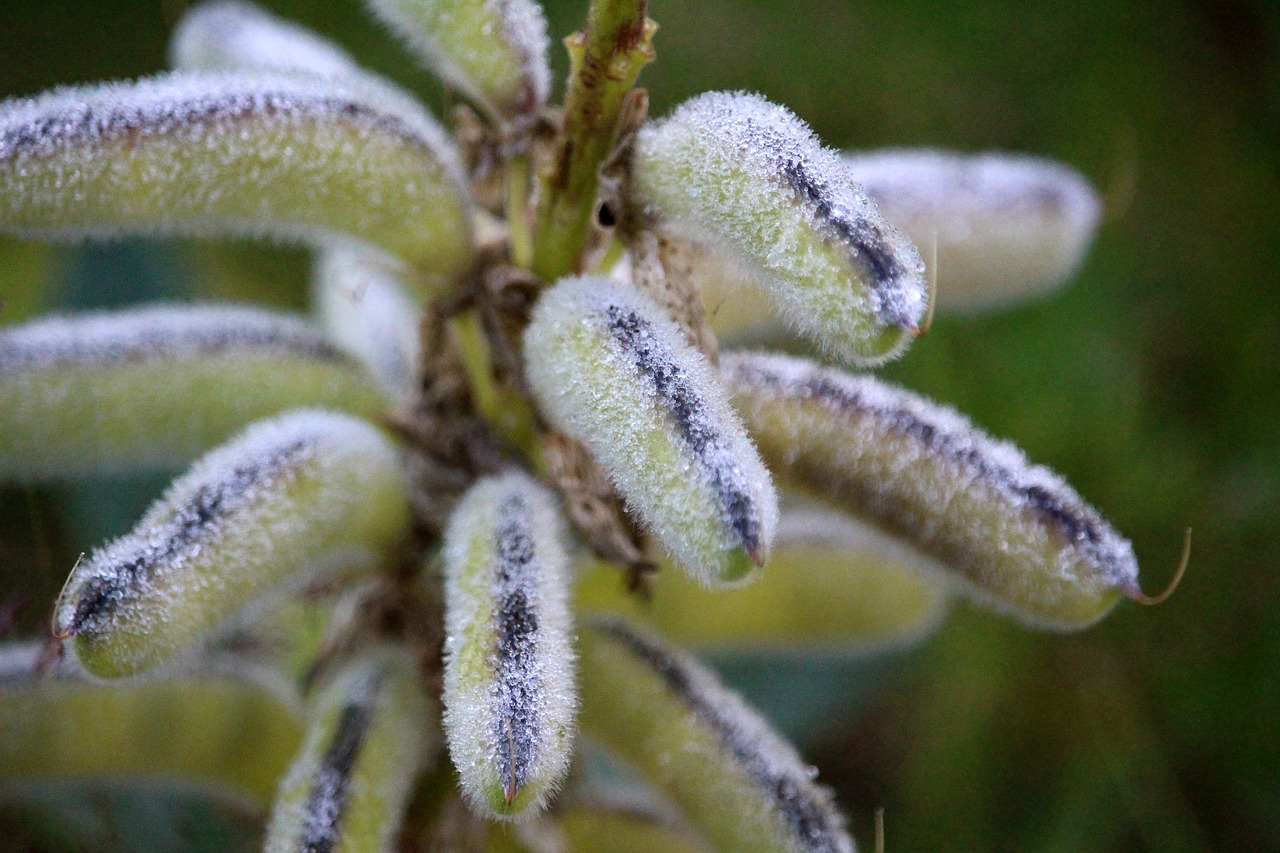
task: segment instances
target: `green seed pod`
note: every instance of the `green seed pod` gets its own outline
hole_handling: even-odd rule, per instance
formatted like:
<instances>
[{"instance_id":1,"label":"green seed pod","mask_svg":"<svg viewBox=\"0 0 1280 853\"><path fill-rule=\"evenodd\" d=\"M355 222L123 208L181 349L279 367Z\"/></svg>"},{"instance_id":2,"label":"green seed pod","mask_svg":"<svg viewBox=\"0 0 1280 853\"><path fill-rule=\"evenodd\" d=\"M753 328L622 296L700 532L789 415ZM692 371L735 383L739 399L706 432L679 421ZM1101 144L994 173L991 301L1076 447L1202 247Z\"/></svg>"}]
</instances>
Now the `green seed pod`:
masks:
<instances>
[{"instance_id":1,"label":"green seed pod","mask_svg":"<svg viewBox=\"0 0 1280 853\"><path fill-rule=\"evenodd\" d=\"M427 294L435 282L460 276L470 263L470 206L462 171L451 143L430 115L400 92L361 80L338 80L292 74L244 73L179 73L128 83L59 89L33 99L0 103L0 232L44 239L73 239L135 233L196 235L234 234L312 240L337 231L373 243L409 262L422 275L416 285Z\"/></svg>"},{"instance_id":2,"label":"green seed pod","mask_svg":"<svg viewBox=\"0 0 1280 853\"><path fill-rule=\"evenodd\" d=\"M395 841L412 786L435 750L434 720L437 712L423 688L414 657L408 650L388 646L375 649L346 664L318 695L311 709L305 745L281 783L267 831L264 848L267 853L295 853L301 851L344 853L383 853L396 849Z\"/></svg>"},{"instance_id":3,"label":"green seed pod","mask_svg":"<svg viewBox=\"0 0 1280 853\"><path fill-rule=\"evenodd\" d=\"M666 119L644 127L637 136L631 166L631 190L642 220L681 236L709 244L739 260L791 325L841 359L862 365L882 362L901 353L924 319L927 299L923 265L912 243L878 214L874 205L849 177L837 154L822 147L806 125L788 111L757 96L740 93L707 93L685 103Z\"/></svg>"},{"instance_id":4,"label":"green seed pod","mask_svg":"<svg viewBox=\"0 0 1280 853\"><path fill-rule=\"evenodd\" d=\"M1057 162L1023 155L990 154L967 156L932 150L900 150L847 155L843 159L853 179L863 186L887 220L905 231L928 258L936 244L937 305L940 310L973 311L1030 298L1062 284L1076 273L1096 233L1102 206L1097 193L1077 171Z\"/></svg>"},{"instance_id":5,"label":"green seed pod","mask_svg":"<svg viewBox=\"0 0 1280 853\"><path fill-rule=\"evenodd\" d=\"M0 647L0 791L47 780L98 777L184 778L239 793L264 804L269 802L278 781L301 742L301 723L297 700L278 673L239 665L151 680L106 684L90 681L71 663L64 663L54 675L35 675L42 642Z\"/></svg>"},{"instance_id":6,"label":"green seed pod","mask_svg":"<svg viewBox=\"0 0 1280 853\"><path fill-rule=\"evenodd\" d=\"M349 77L363 74L354 60L345 50L305 28L271 14L253 4L239 0L210 0L189 8L175 30L170 45L170 64L176 69L211 71L237 70L282 71L302 71L328 77Z\"/></svg>"},{"instance_id":7,"label":"green seed pod","mask_svg":"<svg viewBox=\"0 0 1280 853\"><path fill-rule=\"evenodd\" d=\"M706 846L688 832L652 816L632 810L589 808L571 808L559 815L559 823L567 843L566 853L652 853L657 850L666 853L705 853Z\"/></svg>"},{"instance_id":8,"label":"green seed pod","mask_svg":"<svg viewBox=\"0 0 1280 853\"><path fill-rule=\"evenodd\" d=\"M832 501L837 507L901 537L951 569L948 574L970 597L1037 627L1080 629L1104 616L1123 594L1138 595L1138 568L1130 543L1121 537L1055 473L1030 463L1014 446L993 440L957 413L890 384L823 368L803 359L737 353L722 361L722 372L737 407L779 479L798 490Z\"/></svg>"},{"instance_id":9,"label":"green seed pod","mask_svg":"<svg viewBox=\"0 0 1280 853\"><path fill-rule=\"evenodd\" d=\"M686 655L620 622L599 622L581 635L582 729L629 761L682 810L717 850L736 853L852 853L854 846L826 790L814 782L812 769L805 766L793 748L735 694L721 685L713 674Z\"/></svg>"},{"instance_id":10,"label":"green seed pod","mask_svg":"<svg viewBox=\"0 0 1280 853\"><path fill-rule=\"evenodd\" d=\"M258 309L229 306L153 306L134 310L46 319L0 330L0 479L57 479L94 472L182 466L255 420L298 406L324 406L372 417L387 405L358 365L324 340L319 332L294 317Z\"/></svg>"},{"instance_id":11,"label":"green seed pod","mask_svg":"<svg viewBox=\"0 0 1280 853\"><path fill-rule=\"evenodd\" d=\"M409 522L407 490L396 451L380 431L358 418L319 411L299 411L253 425L228 444L206 455L148 511L133 532L99 549L72 571L54 614L54 635L75 639L71 645L84 668L97 676L115 677L139 673L192 648L252 604L268 604L272 593L281 593L321 573L380 567L407 535Z\"/></svg>"},{"instance_id":12,"label":"green seed pod","mask_svg":"<svg viewBox=\"0 0 1280 853\"><path fill-rule=\"evenodd\" d=\"M535 114L545 103L549 88L548 43L546 22L541 7L535 0L368 0L369 8L411 47L444 82L456 87L492 115L506 117Z\"/></svg>"},{"instance_id":13,"label":"green seed pod","mask_svg":"<svg viewBox=\"0 0 1280 853\"><path fill-rule=\"evenodd\" d=\"M673 560L703 584L711 585L741 581L767 558L777 518L777 500L770 477L704 356L688 344L679 329L645 296L601 278L566 278L541 296L524 337L527 377L544 413L556 427L584 444L602 465L629 506L650 529Z\"/></svg>"},{"instance_id":14,"label":"green seed pod","mask_svg":"<svg viewBox=\"0 0 1280 853\"><path fill-rule=\"evenodd\" d=\"M575 670L568 603L569 561L563 545L563 526L554 497L525 474L511 473L482 480L468 491L450 519L443 550L446 580L445 727L451 754L468 801L479 812L501 819L527 817L542 807L567 773L576 713Z\"/></svg>"}]
</instances>

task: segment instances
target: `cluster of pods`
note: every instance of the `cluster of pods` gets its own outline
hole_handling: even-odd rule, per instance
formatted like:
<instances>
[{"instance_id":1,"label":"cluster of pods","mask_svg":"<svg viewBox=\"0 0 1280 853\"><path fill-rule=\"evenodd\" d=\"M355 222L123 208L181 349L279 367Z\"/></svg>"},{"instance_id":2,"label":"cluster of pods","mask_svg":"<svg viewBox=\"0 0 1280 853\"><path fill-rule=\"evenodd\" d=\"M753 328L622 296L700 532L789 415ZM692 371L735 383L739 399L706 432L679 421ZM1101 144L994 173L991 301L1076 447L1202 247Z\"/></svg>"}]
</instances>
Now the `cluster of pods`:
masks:
<instances>
[{"instance_id":1,"label":"cluster of pods","mask_svg":"<svg viewBox=\"0 0 1280 853\"><path fill-rule=\"evenodd\" d=\"M431 779L456 772L468 808L487 819L541 819L569 774L578 729L647 776L663 805L618 810L574 785L552 808L561 849L719 849L727 851L852 851L843 821L794 749L693 657L663 639L839 644L901 641L935 623L953 590L1035 626L1072 630L1100 619L1121 596L1141 597L1132 547L1060 478L947 408L847 367L871 367L897 355L928 325L930 311L976 309L1060 284L1078 267L1099 218L1098 197L1072 169L1033 158L901 151L855 157L830 151L790 112L749 93L708 93L619 134L608 182L621 207L573 272L548 282L521 270L519 234L536 229L560 114L549 108L546 23L532 0L370 0L370 8L475 108L468 123L489 144L465 151L410 94L367 72L329 41L245 3L216 0L192 8L173 37L173 73L133 82L69 88L0 105L0 232L51 240L136 234L245 235L300 240L316 249L313 318L237 306L164 305L0 327L0 478L45 483L102 471L189 468L131 531L78 563L56 604L51 632L70 654L55 664L42 644L9 645L0 656L0 786L60 773L161 772L227 785L271 803L267 850L378 851L396 847L410 799L431 798ZM307 676L284 679L246 661L245 638L290 621L291 607L337 590L319 641L290 640ZM596 531L583 520L595 506L622 551L662 564L641 628ZM485 464L439 462L429 426L482 433ZM826 359L719 349L720 341L805 340ZM533 296L514 322L473 322L501 314L499 279L525 282ZM462 385L453 419L413 420L450 376ZM571 489L550 447L566 448L595 491ZM416 833L445 833L440 805L415 809ZM163 716L170 745L130 739ZM228 746L247 724L256 732L248 750ZM435 495L423 482L426 468L451 485ZM492 842L546 850L520 834ZM723 629L746 611L763 623ZM574 624L574 610L615 610Z\"/></svg>"}]
</instances>

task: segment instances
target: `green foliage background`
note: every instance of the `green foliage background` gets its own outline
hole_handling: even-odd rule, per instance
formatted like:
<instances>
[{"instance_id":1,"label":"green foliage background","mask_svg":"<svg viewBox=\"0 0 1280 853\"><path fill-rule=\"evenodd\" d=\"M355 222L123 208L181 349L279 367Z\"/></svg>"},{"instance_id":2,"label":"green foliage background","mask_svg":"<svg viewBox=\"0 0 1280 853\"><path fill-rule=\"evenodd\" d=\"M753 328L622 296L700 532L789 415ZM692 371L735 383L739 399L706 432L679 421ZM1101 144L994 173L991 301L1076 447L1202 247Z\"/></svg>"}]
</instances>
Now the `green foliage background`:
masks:
<instances>
[{"instance_id":1,"label":"green foliage background","mask_svg":"<svg viewBox=\"0 0 1280 853\"><path fill-rule=\"evenodd\" d=\"M1124 605L1094 631L1066 637L1034 633L964 607L923 647L822 683L829 697L859 694L809 727L803 744L866 840L874 806L887 807L889 850L1134 851L1280 850L1280 562L1276 557L1280 510L1280 289L1275 286L1280 229L1280 7L1260 0L1035 4L998 0L945 4L916 0L652 0L660 60L642 76L659 114L690 94L712 88L753 89L789 106L837 148L913 145L1026 151L1066 160L1106 192L1110 217L1078 281L1037 304L980 320L944 317L887 375L957 407L1062 473L1135 542L1148 588L1159 590L1176 562L1185 525L1195 527L1195 555L1187 581L1171 602L1155 611ZM0 241L0 323L52 308L200 294L300 305L306 262L296 250L163 243L53 251ZM0 96L35 93L54 84L140 75L163 68L165 36L183 7L179 0L6 0L0 7ZM161 481L0 492L0 593L26 592L31 603L20 622L31 630L79 551L128 528ZM449 99L351 0L278 0L265 5L336 37L369 65L420 90L438 107ZM557 38L579 25L584 3L556 1L548 10Z\"/></svg>"}]
</instances>

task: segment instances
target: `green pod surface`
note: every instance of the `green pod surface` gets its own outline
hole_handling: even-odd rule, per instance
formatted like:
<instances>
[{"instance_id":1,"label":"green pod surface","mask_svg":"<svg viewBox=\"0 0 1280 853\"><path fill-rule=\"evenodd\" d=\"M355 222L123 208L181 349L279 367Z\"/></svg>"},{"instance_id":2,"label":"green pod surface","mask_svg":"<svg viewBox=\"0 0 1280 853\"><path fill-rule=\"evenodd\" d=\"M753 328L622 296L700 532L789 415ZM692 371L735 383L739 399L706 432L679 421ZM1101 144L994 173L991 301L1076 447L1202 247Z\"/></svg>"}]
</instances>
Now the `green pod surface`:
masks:
<instances>
[{"instance_id":1,"label":"green pod surface","mask_svg":"<svg viewBox=\"0 0 1280 853\"><path fill-rule=\"evenodd\" d=\"M446 582L445 727L450 751L468 801L478 812L504 819L526 817L542 807L568 771L577 701L568 599L570 570L559 509L552 495L525 474L511 473L482 480L469 490L451 517L443 550Z\"/></svg>"},{"instance_id":2,"label":"green pod surface","mask_svg":"<svg viewBox=\"0 0 1280 853\"><path fill-rule=\"evenodd\" d=\"M1044 467L1032 465L1014 446L988 437L960 414L888 383L824 368L801 358L736 353L722 360L722 373L737 406L772 469L783 482L900 537L950 569L945 575L977 601L1035 626L1068 630L1087 626L1104 616L1122 595L1138 593L1138 566L1131 546L1060 477Z\"/></svg>"},{"instance_id":3,"label":"green pod surface","mask_svg":"<svg viewBox=\"0 0 1280 853\"><path fill-rule=\"evenodd\" d=\"M852 853L855 847L831 801L829 792L814 782L812 769L805 766L793 748L735 694L720 684L715 675L686 655L618 621L600 621L581 634L582 730L628 760L683 811L693 824L716 849L729 853Z\"/></svg>"},{"instance_id":4,"label":"green pod surface","mask_svg":"<svg viewBox=\"0 0 1280 853\"><path fill-rule=\"evenodd\" d=\"M709 585L740 582L766 560L777 518L777 499L770 477L704 356L688 344L680 330L648 297L601 278L566 278L541 296L524 337L527 377L543 412L557 428L583 443L603 466L621 495L676 563L702 583Z\"/></svg>"},{"instance_id":5,"label":"green pod surface","mask_svg":"<svg viewBox=\"0 0 1280 853\"><path fill-rule=\"evenodd\" d=\"M204 456L151 507L133 532L97 550L72 571L54 614L54 635L73 639L70 645L84 669L101 677L117 677L139 673L192 648L251 605L262 603L318 574L371 569L385 565L409 532L408 492L397 451L380 430L357 418L321 411L297 411L253 425L229 443Z\"/></svg>"},{"instance_id":6,"label":"green pod surface","mask_svg":"<svg viewBox=\"0 0 1280 853\"><path fill-rule=\"evenodd\" d=\"M135 82L64 88L34 98L0 103L0 231L41 239L74 239L142 232L202 236L233 234L313 241L336 232L372 243L410 263L419 274L417 285L424 296L441 281L460 277L470 263L470 205L463 174L452 145L429 113L400 92L368 81L261 72L212 73L180 72Z\"/></svg>"},{"instance_id":7,"label":"green pod surface","mask_svg":"<svg viewBox=\"0 0 1280 853\"><path fill-rule=\"evenodd\" d=\"M638 812L615 809L570 808L559 815L559 824L565 839L568 853L674 853L705 853L705 845L688 833L652 816Z\"/></svg>"},{"instance_id":8,"label":"green pod surface","mask_svg":"<svg viewBox=\"0 0 1280 853\"><path fill-rule=\"evenodd\" d=\"M253 421L298 406L320 406L372 417L388 404L361 368L298 318L245 306L160 306L43 320L0 329L0 480L47 480L91 473L181 466Z\"/></svg>"},{"instance_id":9,"label":"green pod surface","mask_svg":"<svg viewBox=\"0 0 1280 853\"><path fill-rule=\"evenodd\" d=\"M902 352L923 321L927 300L923 263L909 239L880 216L874 205L851 179L836 154L822 147L806 125L785 109L745 93L707 93L684 103L667 118L640 129L631 159L631 191L640 219L661 230L708 244L734 257L750 275L746 281L764 289L788 323L839 358L857 364L880 363Z\"/></svg>"},{"instance_id":10,"label":"green pod surface","mask_svg":"<svg viewBox=\"0 0 1280 853\"><path fill-rule=\"evenodd\" d=\"M171 67L184 70L222 71L235 69L269 71L301 71L327 77L349 77L363 74L356 62L345 50L303 27L273 15L253 4L239 0L210 0L191 7L184 15L171 38L169 53Z\"/></svg>"},{"instance_id":11,"label":"green pod surface","mask_svg":"<svg viewBox=\"0 0 1280 853\"><path fill-rule=\"evenodd\" d=\"M393 850L411 788L437 745L437 710L424 691L414 655L405 649L387 646L368 651L344 665L318 694L310 710L306 739L301 751L281 782L270 819L264 848L267 853L382 853Z\"/></svg>"}]
</instances>

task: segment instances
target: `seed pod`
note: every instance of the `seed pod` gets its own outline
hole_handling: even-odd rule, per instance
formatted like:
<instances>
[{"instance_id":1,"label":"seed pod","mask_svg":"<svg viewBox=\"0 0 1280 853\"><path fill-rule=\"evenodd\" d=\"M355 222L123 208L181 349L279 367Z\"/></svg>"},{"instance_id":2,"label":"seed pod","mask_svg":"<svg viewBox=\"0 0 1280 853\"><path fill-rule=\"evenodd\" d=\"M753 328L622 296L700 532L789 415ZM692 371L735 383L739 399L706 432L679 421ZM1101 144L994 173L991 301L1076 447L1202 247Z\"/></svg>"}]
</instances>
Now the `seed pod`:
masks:
<instances>
[{"instance_id":1,"label":"seed pod","mask_svg":"<svg viewBox=\"0 0 1280 853\"><path fill-rule=\"evenodd\" d=\"M180 777L225 788L266 804L302 740L298 703L278 674L240 665L153 680L111 684L95 683L85 678L74 665L64 664L55 677L35 675L35 665L42 643L0 647L0 788L10 789L42 781L91 777Z\"/></svg>"},{"instance_id":2,"label":"seed pod","mask_svg":"<svg viewBox=\"0 0 1280 853\"><path fill-rule=\"evenodd\" d=\"M132 310L48 319L0 329L0 479L50 479L96 472L180 466L257 419L299 406L327 406L371 417L387 405L357 365L297 318L257 309L231 306L154 306Z\"/></svg>"},{"instance_id":3,"label":"seed pod","mask_svg":"<svg viewBox=\"0 0 1280 853\"><path fill-rule=\"evenodd\" d=\"M563 525L553 496L525 474L511 473L482 480L468 491L451 518L443 549L446 580L445 727L451 755L460 775L464 794L476 810L497 818L526 817L542 807L568 770L576 709L575 670L568 603L569 563L563 544Z\"/></svg>"},{"instance_id":4,"label":"seed pod","mask_svg":"<svg viewBox=\"0 0 1280 853\"><path fill-rule=\"evenodd\" d=\"M903 230L929 257L929 247L936 242L939 310L977 310L1030 298L1065 282L1077 271L1097 229L1102 206L1097 194L1079 172L1058 162L1022 155L983 154L973 157L932 150L897 150L844 156L844 161L853 179L863 186L887 220Z\"/></svg>"},{"instance_id":5,"label":"seed pod","mask_svg":"<svg viewBox=\"0 0 1280 853\"><path fill-rule=\"evenodd\" d=\"M339 231L375 244L409 262L422 275L415 285L426 294L437 280L458 277L470 263L470 207L463 174L451 144L429 114L399 92L361 80L323 79L311 76L243 72L222 74L178 73L135 82L60 89L33 99L0 103L0 231L43 239L73 239L134 233L263 235L306 240Z\"/></svg>"},{"instance_id":6,"label":"seed pod","mask_svg":"<svg viewBox=\"0 0 1280 853\"><path fill-rule=\"evenodd\" d=\"M813 773L784 739L711 673L688 656L618 621L601 621L581 635L582 729L628 760L675 803L716 849L732 853L852 853L854 846L825 789L813 782Z\"/></svg>"},{"instance_id":7,"label":"seed pod","mask_svg":"<svg viewBox=\"0 0 1280 853\"><path fill-rule=\"evenodd\" d=\"M927 299L923 264L908 238L883 220L833 152L823 148L806 125L788 111L757 96L740 93L707 93L685 103L666 119L642 128L636 140L631 166L631 189L641 217L659 228L709 244L736 257L791 324L838 357L859 364L880 363L900 353L923 320Z\"/></svg>"},{"instance_id":8,"label":"seed pod","mask_svg":"<svg viewBox=\"0 0 1280 853\"><path fill-rule=\"evenodd\" d=\"M435 748L434 719L437 712L422 686L414 656L405 649L387 646L373 649L345 665L318 695L311 709L305 745L280 785L263 847L267 853L294 853L298 851L358 851L374 853L394 850L402 816L413 785Z\"/></svg>"},{"instance_id":9,"label":"seed pod","mask_svg":"<svg viewBox=\"0 0 1280 853\"><path fill-rule=\"evenodd\" d=\"M578 808L570 808L557 816L567 842L567 850L573 853L652 853L657 850L666 853L705 853L705 845L688 830L644 813L626 809Z\"/></svg>"},{"instance_id":10,"label":"seed pod","mask_svg":"<svg viewBox=\"0 0 1280 853\"><path fill-rule=\"evenodd\" d=\"M989 438L958 413L871 377L855 377L791 357L739 354L722 361L723 376L761 451L781 480L796 489L831 501L840 508L903 538L951 569L948 575L974 599L1032 625L1060 629L1082 628L1102 617L1122 595L1138 593L1136 560L1129 542L1121 537L1054 472L1030 464L1014 446Z\"/></svg>"},{"instance_id":11,"label":"seed pod","mask_svg":"<svg viewBox=\"0 0 1280 853\"><path fill-rule=\"evenodd\" d=\"M549 88L548 43L546 22L541 7L535 0L367 0L371 10L408 44L444 82L456 87L492 115L506 117L535 114L545 103Z\"/></svg>"},{"instance_id":12,"label":"seed pod","mask_svg":"<svg viewBox=\"0 0 1280 853\"><path fill-rule=\"evenodd\" d=\"M302 71L327 77L348 77L362 74L355 60L343 49L303 27L273 15L253 4L239 0L208 0L189 9L175 30L170 45L170 63L175 68L186 70L220 71L237 69L267 71Z\"/></svg>"},{"instance_id":13,"label":"seed pod","mask_svg":"<svg viewBox=\"0 0 1280 853\"><path fill-rule=\"evenodd\" d=\"M72 647L86 670L105 678L139 673L194 646L245 608L317 575L338 570L370 569L382 565L408 533L408 495L397 453L380 431L355 417L317 411L299 411L253 425L234 440L204 457L148 511L132 533L98 550L71 573L54 616L54 634L74 638Z\"/></svg>"},{"instance_id":14,"label":"seed pod","mask_svg":"<svg viewBox=\"0 0 1280 853\"><path fill-rule=\"evenodd\" d=\"M687 343L679 329L646 297L600 278L566 278L540 297L524 339L528 379L544 413L556 427L584 444L607 471L617 489L674 560L699 581L708 585L739 581L767 558L777 516L777 499L769 475L704 357Z\"/></svg>"}]
</instances>

